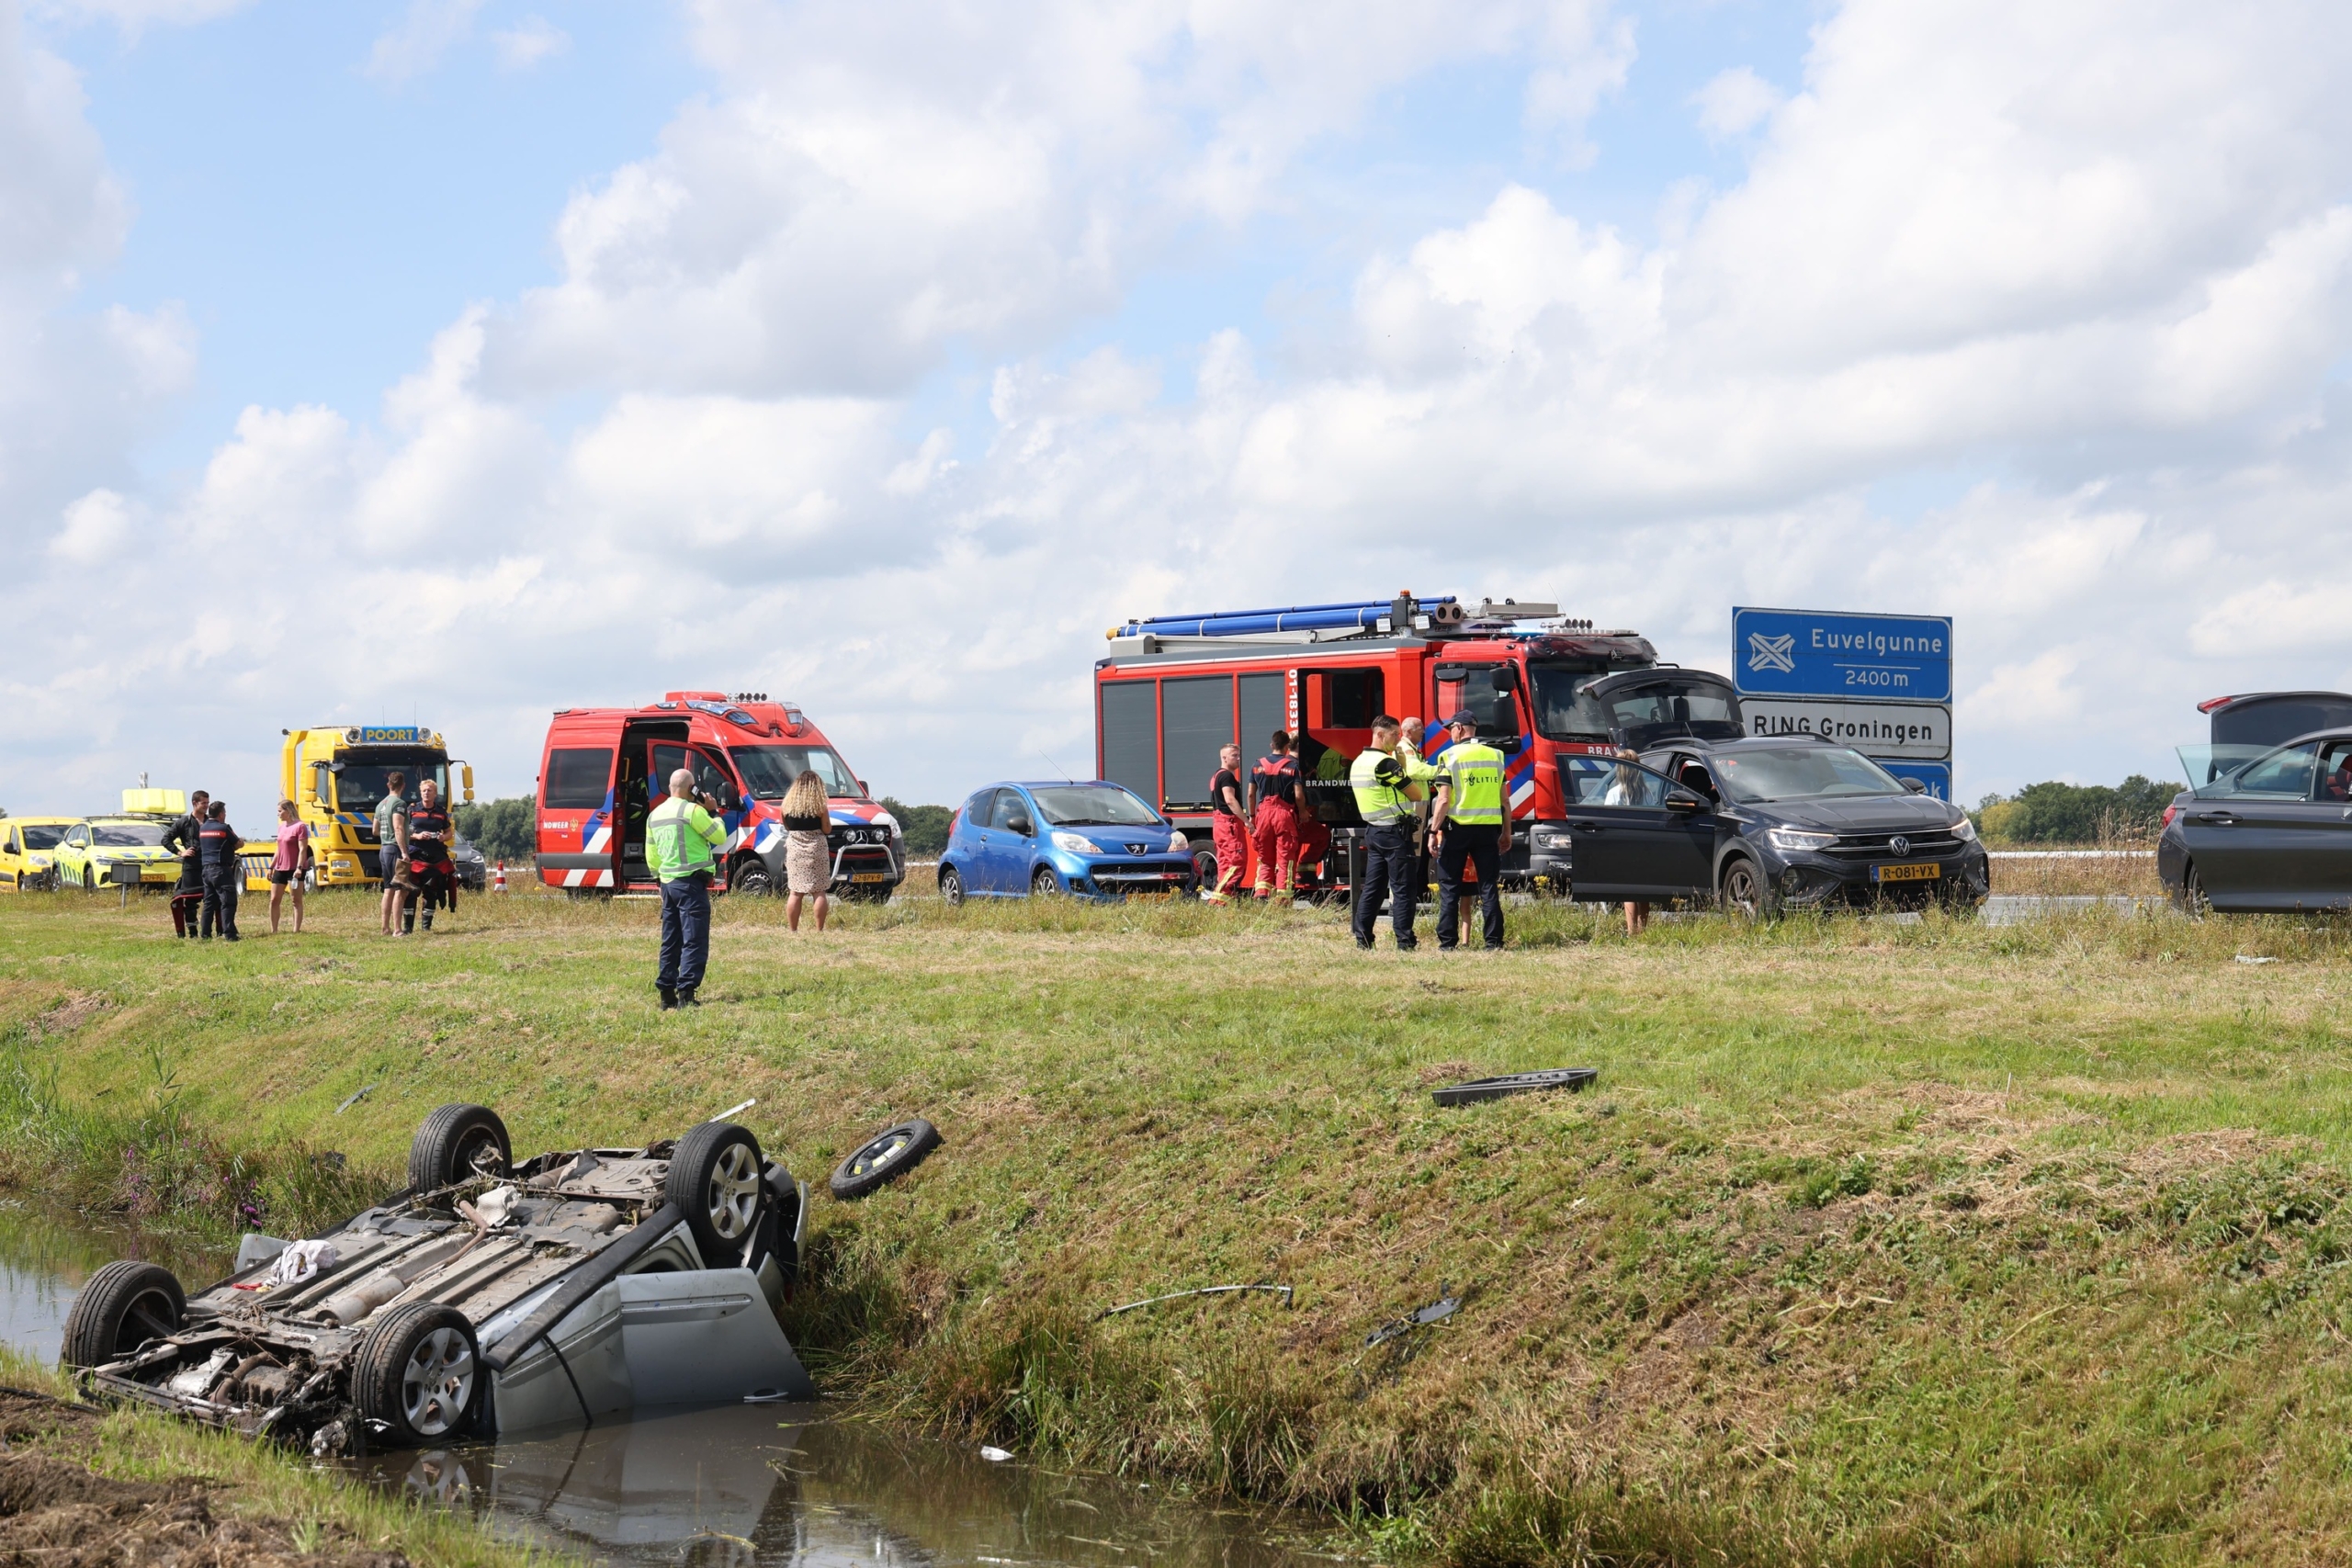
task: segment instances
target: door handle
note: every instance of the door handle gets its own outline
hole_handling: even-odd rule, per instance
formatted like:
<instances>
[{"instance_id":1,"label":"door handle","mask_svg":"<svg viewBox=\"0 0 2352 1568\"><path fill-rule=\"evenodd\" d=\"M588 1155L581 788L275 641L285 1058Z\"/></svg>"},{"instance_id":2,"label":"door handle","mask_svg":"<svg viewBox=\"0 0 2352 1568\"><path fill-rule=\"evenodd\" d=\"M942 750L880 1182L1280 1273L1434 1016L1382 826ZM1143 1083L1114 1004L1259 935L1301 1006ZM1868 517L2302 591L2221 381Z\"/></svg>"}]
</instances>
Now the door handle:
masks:
<instances>
[{"instance_id":1,"label":"door handle","mask_svg":"<svg viewBox=\"0 0 2352 1568\"><path fill-rule=\"evenodd\" d=\"M2233 825L2239 819L2233 815L2224 811L2199 813L2192 818L2200 824L2221 826Z\"/></svg>"},{"instance_id":2,"label":"door handle","mask_svg":"<svg viewBox=\"0 0 2352 1568\"><path fill-rule=\"evenodd\" d=\"M1596 821L1585 820L1577 820L1571 823L1573 829L1597 833L1602 830L1603 825Z\"/></svg>"}]
</instances>

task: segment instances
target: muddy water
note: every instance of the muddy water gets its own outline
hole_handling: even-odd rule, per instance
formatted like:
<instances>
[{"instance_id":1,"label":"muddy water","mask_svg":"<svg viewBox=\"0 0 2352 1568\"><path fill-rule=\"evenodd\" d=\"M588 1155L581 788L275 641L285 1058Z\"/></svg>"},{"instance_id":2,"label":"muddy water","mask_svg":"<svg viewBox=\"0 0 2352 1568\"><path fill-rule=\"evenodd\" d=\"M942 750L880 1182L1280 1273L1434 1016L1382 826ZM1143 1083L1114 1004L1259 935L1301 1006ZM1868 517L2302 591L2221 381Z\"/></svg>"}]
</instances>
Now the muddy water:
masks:
<instances>
[{"instance_id":1,"label":"muddy water","mask_svg":"<svg viewBox=\"0 0 2352 1568\"><path fill-rule=\"evenodd\" d=\"M1113 1478L1066 1474L1020 1459L993 1463L968 1447L913 1439L853 1419L829 1405L769 1404L639 1414L636 1419L514 1437L495 1443L376 1456L354 1465L367 1483L473 1514L499 1533L600 1562L722 1568L791 1563L795 1568L1076 1564L1088 1568L1306 1568L1327 1558L1295 1519L1204 1506ZM190 1280L215 1278L222 1259L171 1255L150 1240L58 1225L21 1210L0 1209L0 1340L48 1361L57 1356L62 1322L83 1277L107 1259L127 1255L158 1256Z\"/></svg>"}]
</instances>

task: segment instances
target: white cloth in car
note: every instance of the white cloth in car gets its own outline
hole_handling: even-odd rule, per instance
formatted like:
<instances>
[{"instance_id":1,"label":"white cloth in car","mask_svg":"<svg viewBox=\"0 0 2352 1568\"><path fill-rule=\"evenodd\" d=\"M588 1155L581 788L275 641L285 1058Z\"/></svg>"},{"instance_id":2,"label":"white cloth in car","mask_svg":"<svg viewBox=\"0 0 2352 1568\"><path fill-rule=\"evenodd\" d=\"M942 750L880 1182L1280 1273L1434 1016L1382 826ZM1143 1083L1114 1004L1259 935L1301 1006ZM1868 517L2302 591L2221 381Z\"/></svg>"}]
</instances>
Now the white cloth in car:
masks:
<instances>
[{"instance_id":1,"label":"white cloth in car","mask_svg":"<svg viewBox=\"0 0 2352 1568\"><path fill-rule=\"evenodd\" d=\"M273 1261L267 1281L274 1285L292 1284L311 1279L322 1269L331 1269L337 1260L333 1243L323 1240L298 1240L290 1243Z\"/></svg>"}]
</instances>

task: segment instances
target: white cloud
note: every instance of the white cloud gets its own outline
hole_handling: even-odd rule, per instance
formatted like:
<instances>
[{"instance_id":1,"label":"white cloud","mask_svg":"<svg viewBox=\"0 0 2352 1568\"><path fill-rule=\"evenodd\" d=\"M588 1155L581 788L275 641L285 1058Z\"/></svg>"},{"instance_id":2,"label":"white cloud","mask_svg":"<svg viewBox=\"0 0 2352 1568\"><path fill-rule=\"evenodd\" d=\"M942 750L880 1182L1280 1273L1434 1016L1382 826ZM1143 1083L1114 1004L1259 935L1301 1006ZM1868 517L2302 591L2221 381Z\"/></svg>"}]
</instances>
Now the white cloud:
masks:
<instances>
[{"instance_id":1,"label":"white cloud","mask_svg":"<svg viewBox=\"0 0 2352 1568\"><path fill-rule=\"evenodd\" d=\"M195 25L217 19L250 7L256 0L32 0L28 9L37 16L70 23L95 20L112 21L126 36L135 38L150 25Z\"/></svg>"},{"instance_id":2,"label":"white cloud","mask_svg":"<svg viewBox=\"0 0 2352 1568\"><path fill-rule=\"evenodd\" d=\"M62 526L47 547L50 557L73 567L105 567L121 563L121 552L130 541L132 527L131 506L121 494L100 488L75 501L63 511Z\"/></svg>"},{"instance_id":3,"label":"white cloud","mask_svg":"<svg viewBox=\"0 0 2352 1568\"><path fill-rule=\"evenodd\" d=\"M1737 66L1716 74L1691 99L1698 109L1700 128L1711 138L1721 140L1740 137L1751 131L1784 101L1784 95L1747 66Z\"/></svg>"},{"instance_id":4,"label":"white cloud","mask_svg":"<svg viewBox=\"0 0 2352 1568\"><path fill-rule=\"evenodd\" d=\"M526 71L570 48L571 36L541 17L535 15L524 18L515 27L492 33L492 39L501 67L511 72Z\"/></svg>"},{"instance_id":5,"label":"white cloud","mask_svg":"<svg viewBox=\"0 0 2352 1568\"><path fill-rule=\"evenodd\" d=\"M469 37L483 0L411 0L400 24L375 39L363 74L396 85L435 68L448 49Z\"/></svg>"}]
</instances>

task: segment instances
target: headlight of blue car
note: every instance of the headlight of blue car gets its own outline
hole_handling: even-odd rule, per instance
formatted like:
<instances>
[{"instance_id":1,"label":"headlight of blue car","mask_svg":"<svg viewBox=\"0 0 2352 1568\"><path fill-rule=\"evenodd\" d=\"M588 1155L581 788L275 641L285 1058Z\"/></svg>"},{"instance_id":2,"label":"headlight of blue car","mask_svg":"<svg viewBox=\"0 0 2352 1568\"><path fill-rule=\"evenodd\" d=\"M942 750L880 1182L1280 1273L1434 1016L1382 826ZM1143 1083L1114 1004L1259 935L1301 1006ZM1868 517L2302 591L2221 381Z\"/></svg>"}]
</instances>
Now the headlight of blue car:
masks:
<instances>
[{"instance_id":1,"label":"headlight of blue car","mask_svg":"<svg viewBox=\"0 0 2352 1568\"><path fill-rule=\"evenodd\" d=\"M1050 836L1050 841L1056 849L1073 855L1091 856L1099 852L1096 845L1083 835L1065 830L1055 830Z\"/></svg>"}]
</instances>

